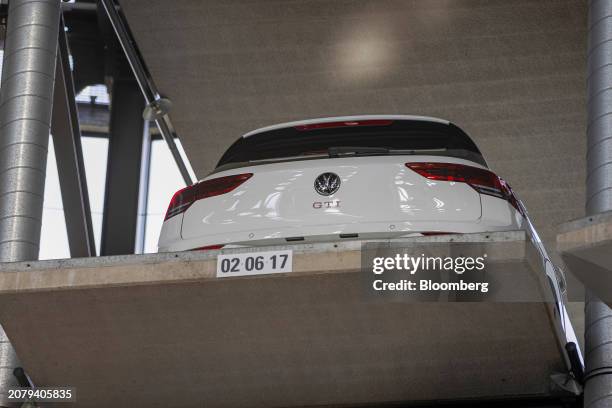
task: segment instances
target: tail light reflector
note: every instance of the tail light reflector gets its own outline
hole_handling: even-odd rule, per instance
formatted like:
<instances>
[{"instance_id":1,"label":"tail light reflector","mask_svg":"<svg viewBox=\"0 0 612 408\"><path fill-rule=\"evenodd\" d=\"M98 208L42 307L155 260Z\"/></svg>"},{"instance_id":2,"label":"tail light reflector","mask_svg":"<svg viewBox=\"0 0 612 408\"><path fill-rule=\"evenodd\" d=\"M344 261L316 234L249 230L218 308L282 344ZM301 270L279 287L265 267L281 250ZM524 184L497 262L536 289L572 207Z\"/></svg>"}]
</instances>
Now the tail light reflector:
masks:
<instances>
[{"instance_id":1,"label":"tail light reflector","mask_svg":"<svg viewBox=\"0 0 612 408\"><path fill-rule=\"evenodd\" d=\"M306 131L311 130L332 128L345 127L368 126L386 126L392 124L394 120L378 119L373 119L369 120L342 121L333 122L317 123L295 126L295 129L299 131Z\"/></svg>"},{"instance_id":2,"label":"tail light reflector","mask_svg":"<svg viewBox=\"0 0 612 408\"><path fill-rule=\"evenodd\" d=\"M492 172L488 170L466 165L451 163L441 163L417 162L415 163L406 163L406 166L421 175L431 180L459 182L466 183L478 192L482 194L498 197L506 200L522 214L518 201L512 191L509 185L502 179Z\"/></svg>"},{"instance_id":3,"label":"tail light reflector","mask_svg":"<svg viewBox=\"0 0 612 408\"><path fill-rule=\"evenodd\" d=\"M200 247L192 249L194 251L200 251L213 250L217 250L221 249L226 245L220 244L216 244L218 245L212 245Z\"/></svg>"},{"instance_id":4,"label":"tail light reflector","mask_svg":"<svg viewBox=\"0 0 612 408\"><path fill-rule=\"evenodd\" d=\"M209 197L216 196L228 193L232 191L252 177L253 173L245 173L236 175L228 176L202 181L177 191L173 196L171 200L164 221L168 219L184 212L196 201Z\"/></svg>"}]
</instances>

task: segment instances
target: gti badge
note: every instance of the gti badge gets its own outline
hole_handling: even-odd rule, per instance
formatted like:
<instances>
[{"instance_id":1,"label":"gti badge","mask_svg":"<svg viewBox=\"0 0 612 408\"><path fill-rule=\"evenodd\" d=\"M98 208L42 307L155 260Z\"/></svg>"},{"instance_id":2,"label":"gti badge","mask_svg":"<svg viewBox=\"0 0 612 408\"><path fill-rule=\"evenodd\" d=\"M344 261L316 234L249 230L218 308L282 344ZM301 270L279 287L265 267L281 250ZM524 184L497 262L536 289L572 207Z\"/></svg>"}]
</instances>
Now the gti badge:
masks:
<instances>
[{"instance_id":1,"label":"gti badge","mask_svg":"<svg viewBox=\"0 0 612 408\"><path fill-rule=\"evenodd\" d=\"M341 182L340 177L334 173L329 172L319 175L315 180L314 185L315 191L321 195L325 196L329 196L335 193L339 189Z\"/></svg>"}]
</instances>

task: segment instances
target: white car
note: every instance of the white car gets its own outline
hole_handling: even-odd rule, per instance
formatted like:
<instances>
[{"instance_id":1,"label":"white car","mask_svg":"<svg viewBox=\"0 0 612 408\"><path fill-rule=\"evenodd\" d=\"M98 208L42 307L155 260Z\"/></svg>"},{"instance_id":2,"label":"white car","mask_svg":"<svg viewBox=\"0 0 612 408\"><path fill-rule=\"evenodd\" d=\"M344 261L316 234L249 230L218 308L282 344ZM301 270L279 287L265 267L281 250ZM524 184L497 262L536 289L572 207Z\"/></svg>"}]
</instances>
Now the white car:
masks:
<instances>
[{"instance_id":1,"label":"white car","mask_svg":"<svg viewBox=\"0 0 612 408\"><path fill-rule=\"evenodd\" d=\"M418 235L484 232L521 229L524 221L520 206L508 185L489 169L478 148L466 133L448 121L429 117L376 115L326 118L282 124L264 128L245 134L226 151L214 171L201 181L177 192L171 199L159 240L159 251L174 251L228 247L254 246L364 239L388 239Z\"/></svg>"}]
</instances>

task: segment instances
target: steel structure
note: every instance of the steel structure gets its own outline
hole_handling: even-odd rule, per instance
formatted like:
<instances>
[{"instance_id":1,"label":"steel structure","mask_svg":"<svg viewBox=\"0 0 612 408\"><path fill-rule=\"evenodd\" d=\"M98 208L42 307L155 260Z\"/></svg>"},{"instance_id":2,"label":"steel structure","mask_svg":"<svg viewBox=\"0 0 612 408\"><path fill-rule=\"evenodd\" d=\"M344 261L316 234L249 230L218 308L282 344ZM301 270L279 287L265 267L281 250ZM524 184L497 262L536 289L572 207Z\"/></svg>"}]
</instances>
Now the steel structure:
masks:
<instances>
[{"instance_id":1,"label":"steel structure","mask_svg":"<svg viewBox=\"0 0 612 408\"><path fill-rule=\"evenodd\" d=\"M168 146L175 161L184 180L187 185L192 185L194 181L190 174L184 161L175 143L171 123L167 114L170 107L168 101L160 97L143 64L135 48L133 40L116 7L113 0L100 0L112 25L118 40L123 50L146 102L147 108L147 112L143 113L148 119L154 120Z\"/></svg>"},{"instance_id":2,"label":"steel structure","mask_svg":"<svg viewBox=\"0 0 612 408\"><path fill-rule=\"evenodd\" d=\"M34 260L38 258L49 133L50 127L57 51L60 4L60 0L12 0L9 6L9 20L6 35L0 102L0 262ZM2 338L0 354L3 358L0 376L0 390L4 391L10 385L15 383L12 373L17 360L11 344L1 330ZM0 404L6 404L4 397Z\"/></svg>"},{"instance_id":3,"label":"steel structure","mask_svg":"<svg viewBox=\"0 0 612 408\"><path fill-rule=\"evenodd\" d=\"M32 260L38 257L48 141L49 137L57 48L57 31L59 24L59 0L32 1L17 0L10 3L9 10L9 21L6 39L0 99L0 130L2 134L1 144L0 173L0 261Z\"/></svg>"},{"instance_id":4,"label":"steel structure","mask_svg":"<svg viewBox=\"0 0 612 408\"><path fill-rule=\"evenodd\" d=\"M145 120L144 126L140 163L140 173L138 205L137 216L137 221L134 253L141 254L145 252L146 217L147 216L149 189L149 184L151 165L152 141L149 122Z\"/></svg>"},{"instance_id":5,"label":"steel structure","mask_svg":"<svg viewBox=\"0 0 612 408\"><path fill-rule=\"evenodd\" d=\"M63 18L60 22L58 55L56 70L56 83L54 98L51 131L53 137L65 218L71 257L82 257L95 256L96 252L88 191L84 167L78 113L75 101L75 93L73 80L69 62L69 49Z\"/></svg>"},{"instance_id":6,"label":"steel structure","mask_svg":"<svg viewBox=\"0 0 612 408\"><path fill-rule=\"evenodd\" d=\"M131 78L114 78L111 94L111 111L108 156L101 245L100 251L101 255L110 255L133 254L135 249L136 235L138 221L138 209L141 173L141 160L145 122L141 115L145 104L136 81Z\"/></svg>"},{"instance_id":7,"label":"steel structure","mask_svg":"<svg viewBox=\"0 0 612 408\"><path fill-rule=\"evenodd\" d=\"M588 120L587 125L587 183L586 210L588 214L596 214L612 210L612 138L609 133L612 128L612 2L605 0L590 0L589 5L587 99ZM612 310L592 293L587 293L585 303L585 407L612 407Z\"/></svg>"}]
</instances>

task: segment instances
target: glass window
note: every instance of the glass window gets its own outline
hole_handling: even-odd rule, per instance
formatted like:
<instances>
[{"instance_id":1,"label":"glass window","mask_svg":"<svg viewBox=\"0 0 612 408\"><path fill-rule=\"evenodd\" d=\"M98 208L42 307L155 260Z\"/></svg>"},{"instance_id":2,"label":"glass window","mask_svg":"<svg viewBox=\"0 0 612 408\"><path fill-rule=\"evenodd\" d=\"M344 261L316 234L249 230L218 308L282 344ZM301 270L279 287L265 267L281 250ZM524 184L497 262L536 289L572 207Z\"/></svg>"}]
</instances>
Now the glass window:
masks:
<instances>
[{"instance_id":1,"label":"glass window","mask_svg":"<svg viewBox=\"0 0 612 408\"><path fill-rule=\"evenodd\" d=\"M149 180L149 184L145 230L145 245L144 252L147 253L157 252L157 244L163 221L168 205L173 194L178 190L186 186L184 182L165 141L161 140L156 140L152 142L151 157L151 166ZM177 145L181 143L177 140Z\"/></svg>"},{"instance_id":2,"label":"glass window","mask_svg":"<svg viewBox=\"0 0 612 408\"><path fill-rule=\"evenodd\" d=\"M40 247L39 259L51 259L70 258L70 253L58 173L53 141L50 136L47 164ZM102 214L104 202L104 196L108 142L107 138L89 137L82 137L83 155L92 215L92 221L97 252L99 253L101 236Z\"/></svg>"},{"instance_id":3,"label":"glass window","mask_svg":"<svg viewBox=\"0 0 612 408\"><path fill-rule=\"evenodd\" d=\"M106 173L108 146L108 139L100 137L82 137L83 157L87 181L93 227L97 253L100 254L102 219L106 181Z\"/></svg>"},{"instance_id":4,"label":"glass window","mask_svg":"<svg viewBox=\"0 0 612 408\"><path fill-rule=\"evenodd\" d=\"M56 160L53 141L50 136L46 169L46 176L44 197L39 259L48 259L69 258L70 254L65 221Z\"/></svg>"},{"instance_id":5,"label":"glass window","mask_svg":"<svg viewBox=\"0 0 612 408\"><path fill-rule=\"evenodd\" d=\"M92 85L84 88L76 97L77 103L93 103L103 105L109 105L109 97L106 85Z\"/></svg>"},{"instance_id":6,"label":"glass window","mask_svg":"<svg viewBox=\"0 0 612 408\"><path fill-rule=\"evenodd\" d=\"M392 120L378 119L372 120L319 123L274 129L260 132L247 137L241 138L230 147L220 160L218 166L243 165L250 162L292 159L331 157L338 155L428 154L464 158L485 164L479 151L467 134L452 124L421 120Z\"/></svg>"}]
</instances>

